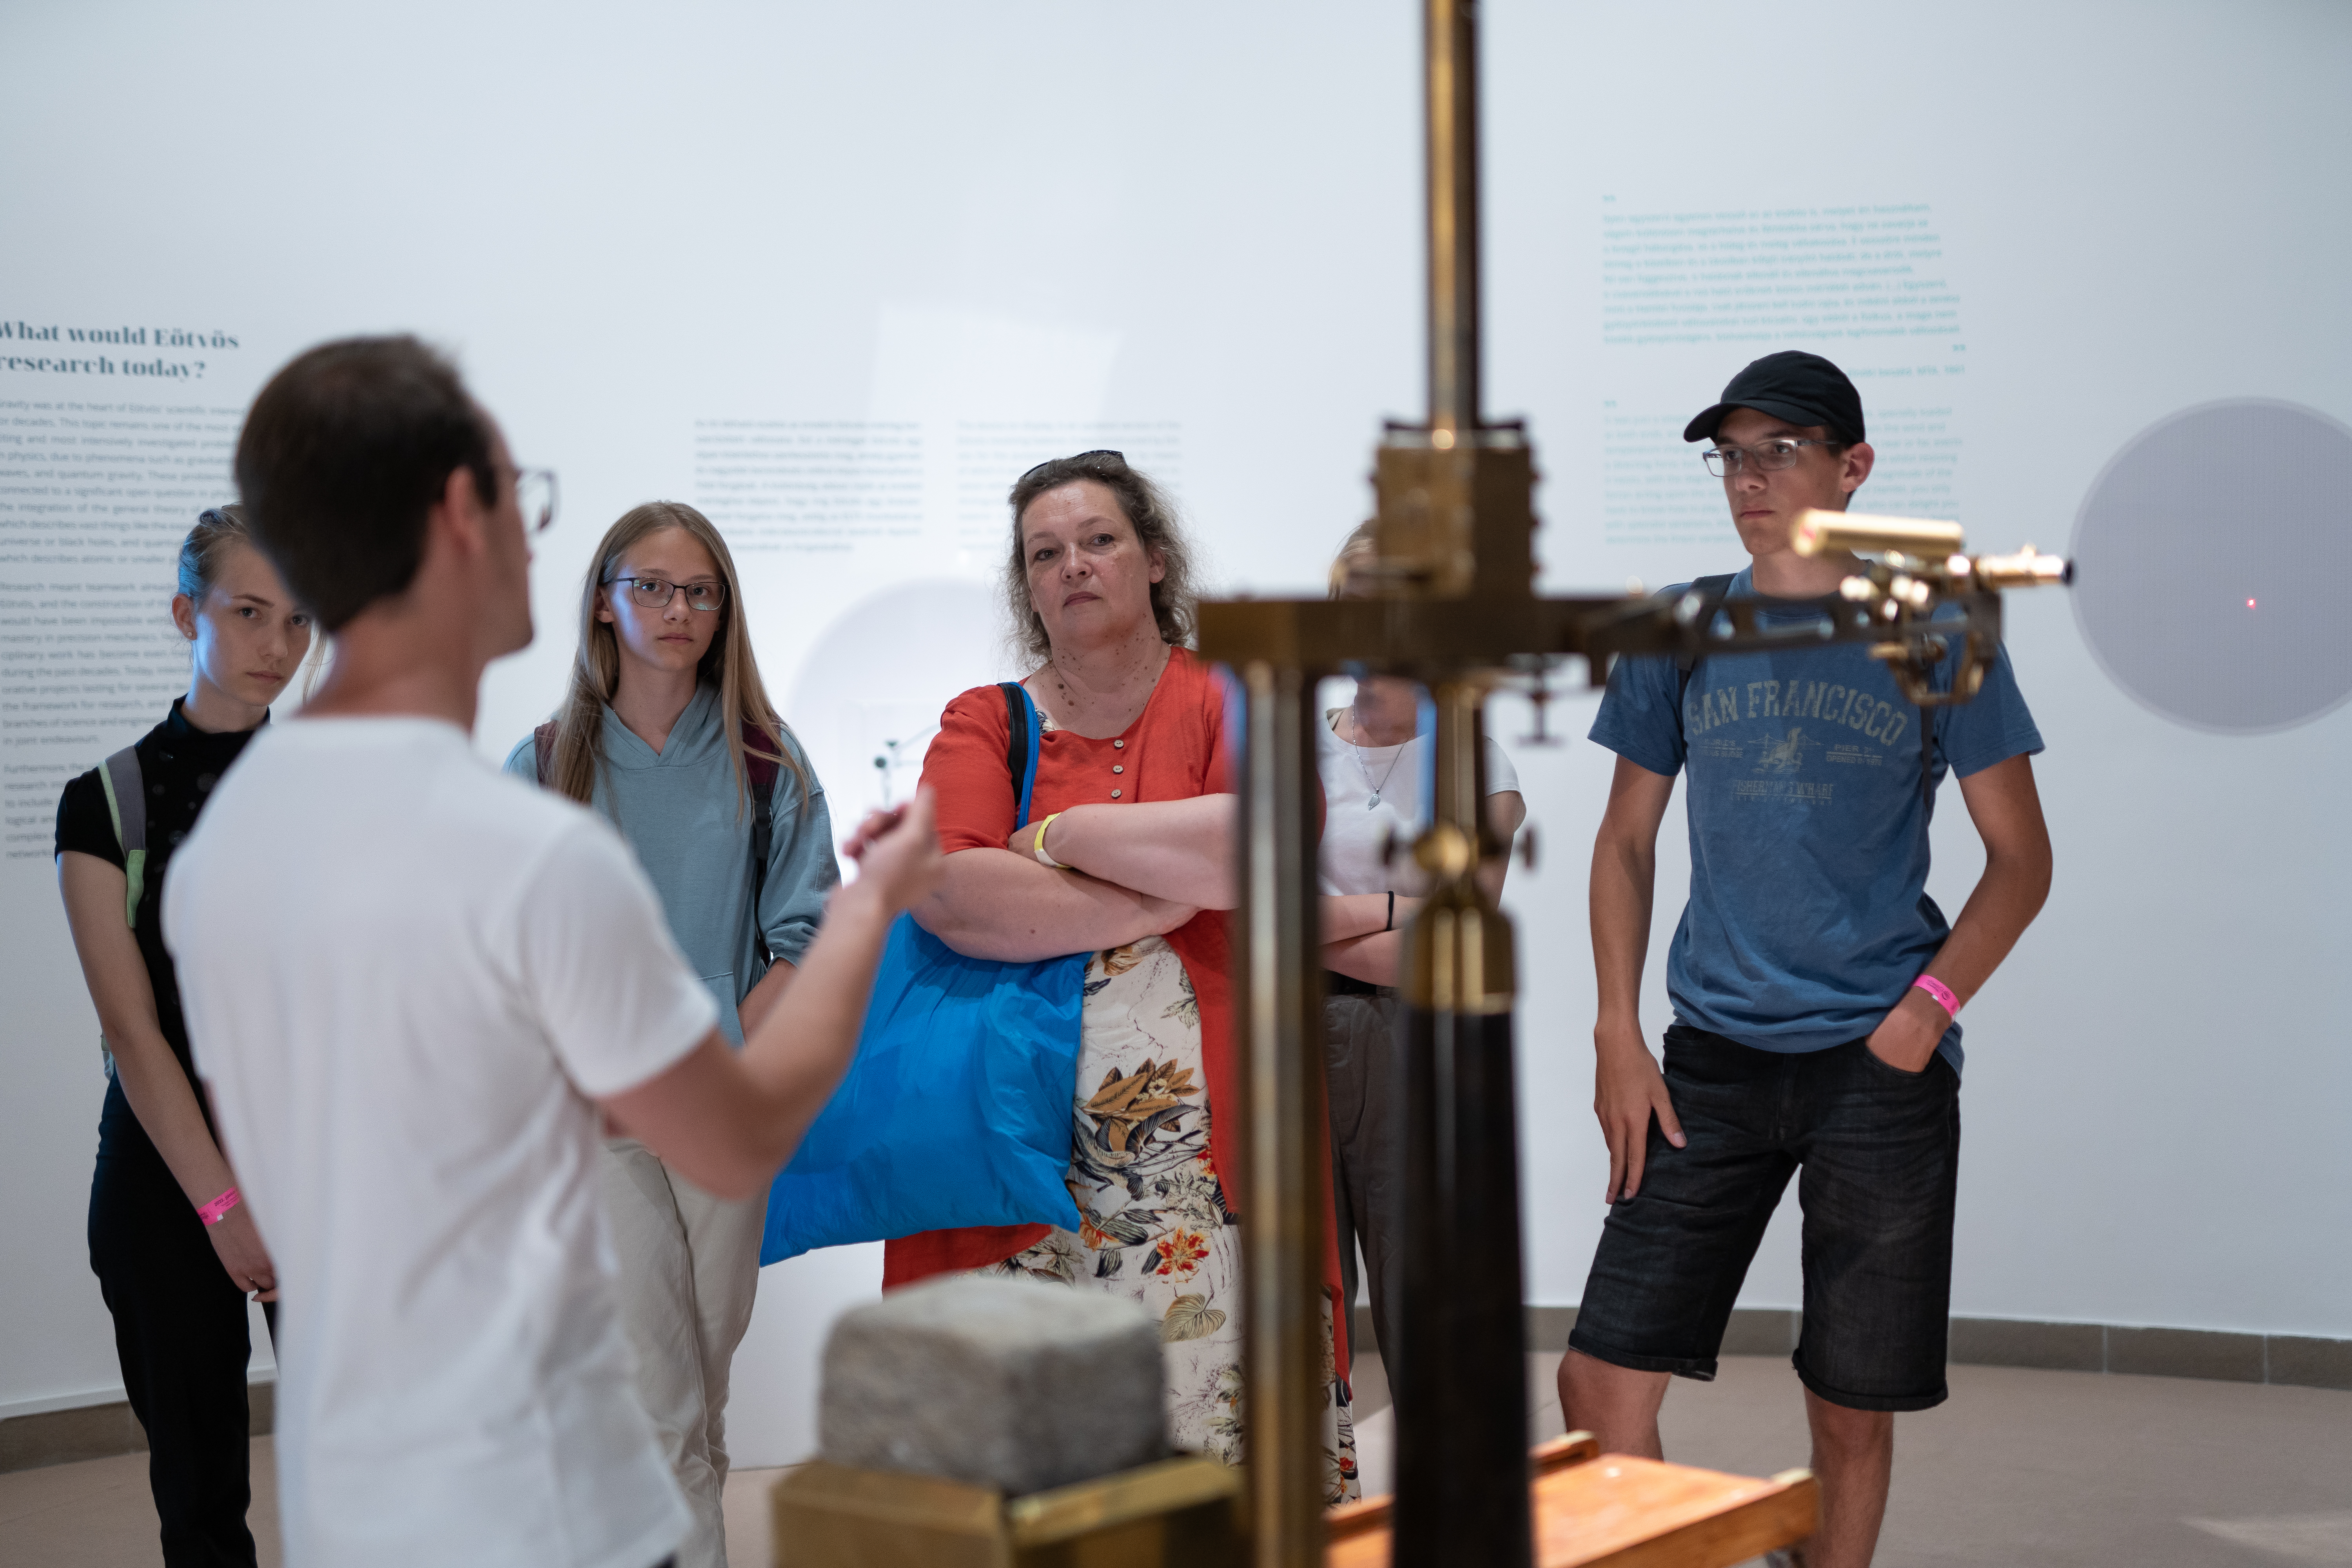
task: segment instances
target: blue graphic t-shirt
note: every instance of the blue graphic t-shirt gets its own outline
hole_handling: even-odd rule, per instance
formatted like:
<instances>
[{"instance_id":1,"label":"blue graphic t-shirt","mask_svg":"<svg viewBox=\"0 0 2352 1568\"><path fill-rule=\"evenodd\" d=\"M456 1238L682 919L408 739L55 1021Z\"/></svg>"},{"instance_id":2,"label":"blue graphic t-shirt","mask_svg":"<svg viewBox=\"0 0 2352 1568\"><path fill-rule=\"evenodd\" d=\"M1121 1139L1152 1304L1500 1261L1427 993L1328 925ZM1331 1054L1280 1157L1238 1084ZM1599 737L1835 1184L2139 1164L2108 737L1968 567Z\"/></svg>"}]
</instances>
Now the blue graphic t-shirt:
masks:
<instances>
[{"instance_id":1,"label":"blue graphic t-shirt","mask_svg":"<svg viewBox=\"0 0 2352 1568\"><path fill-rule=\"evenodd\" d=\"M1685 768L1692 885L1666 965L1669 998L1682 1021L1757 1048L1794 1053L1830 1048L1868 1034L1898 1002L1946 939L1949 924L1927 893L1929 805L1922 801L1920 710L1903 699L1888 668L1857 643L1707 657L1695 667L1676 705L1683 674L1671 656L1620 658L1612 671L1590 738L1642 767L1667 777ZM1930 708L1935 782L1950 771L1962 777L2043 747L2003 649L1970 702ZM1938 1049L1959 1069L1961 1028L1955 1022ZM1936 669L1933 685L1949 689L1958 647ZM1759 625L1796 624L1812 617L1759 611ZM1728 588L1732 597L1751 595L1751 572L1741 571Z\"/></svg>"}]
</instances>

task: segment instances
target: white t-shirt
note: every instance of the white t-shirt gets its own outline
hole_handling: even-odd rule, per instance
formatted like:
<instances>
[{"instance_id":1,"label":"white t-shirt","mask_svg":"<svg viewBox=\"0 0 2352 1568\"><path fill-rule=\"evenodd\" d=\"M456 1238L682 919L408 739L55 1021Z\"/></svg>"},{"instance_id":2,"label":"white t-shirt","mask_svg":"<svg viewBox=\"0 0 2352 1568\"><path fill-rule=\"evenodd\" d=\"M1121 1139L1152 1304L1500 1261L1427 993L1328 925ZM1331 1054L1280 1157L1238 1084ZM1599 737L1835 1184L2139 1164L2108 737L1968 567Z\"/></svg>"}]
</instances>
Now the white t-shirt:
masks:
<instances>
[{"instance_id":1,"label":"white t-shirt","mask_svg":"<svg viewBox=\"0 0 2352 1568\"><path fill-rule=\"evenodd\" d=\"M1397 893L1419 896L1427 879L1402 851L1423 827L1425 792L1432 763L1433 737L1422 733L1395 747L1357 747L1339 738L1328 713L1318 731L1319 772L1326 797L1326 816L1320 848L1320 890L1326 894ZM1516 770L1497 742L1486 738L1486 785L1489 795L1518 790ZM1392 866L1383 866L1381 847L1390 835L1401 849Z\"/></svg>"},{"instance_id":2,"label":"white t-shirt","mask_svg":"<svg viewBox=\"0 0 2352 1568\"><path fill-rule=\"evenodd\" d=\"M618 835L590 812L491 770L450 723L405 718L308 720L270 726L248 746L174 858L162 908L199 1072L279 1279L278 1468L286 1561L294 1567L651 1568L684 1538L689 1521L635 1392L613 1286L615 1266L598 1194L599 1121L591 1100L647 1081L684 1057L715 1025L715 1004L672 942L656 900Z\"/></svg>"}]
</instances>

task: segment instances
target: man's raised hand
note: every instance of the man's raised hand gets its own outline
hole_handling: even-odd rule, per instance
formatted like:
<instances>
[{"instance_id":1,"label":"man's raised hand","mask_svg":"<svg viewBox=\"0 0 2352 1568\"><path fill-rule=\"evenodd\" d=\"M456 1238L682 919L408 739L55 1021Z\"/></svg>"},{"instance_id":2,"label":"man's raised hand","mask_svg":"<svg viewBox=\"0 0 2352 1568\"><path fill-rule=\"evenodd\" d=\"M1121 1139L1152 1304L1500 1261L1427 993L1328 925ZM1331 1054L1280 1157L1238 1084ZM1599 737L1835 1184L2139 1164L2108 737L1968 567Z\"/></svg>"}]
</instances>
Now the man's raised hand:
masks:
<instances>
[{"instance_id":1,"label":"man's raised hand","mask_svg":"<svg viewBox=\"0 0 2352 1568\"><path fill-rule=\"evenodd\" d=\"M942 876L945 858L938 842L933 793L924 787L907 806L868 814L845 843L843 851L860 868L856 889L868 887L893 911L906 908L929 893Z\"/></svg>"}]
</instances>

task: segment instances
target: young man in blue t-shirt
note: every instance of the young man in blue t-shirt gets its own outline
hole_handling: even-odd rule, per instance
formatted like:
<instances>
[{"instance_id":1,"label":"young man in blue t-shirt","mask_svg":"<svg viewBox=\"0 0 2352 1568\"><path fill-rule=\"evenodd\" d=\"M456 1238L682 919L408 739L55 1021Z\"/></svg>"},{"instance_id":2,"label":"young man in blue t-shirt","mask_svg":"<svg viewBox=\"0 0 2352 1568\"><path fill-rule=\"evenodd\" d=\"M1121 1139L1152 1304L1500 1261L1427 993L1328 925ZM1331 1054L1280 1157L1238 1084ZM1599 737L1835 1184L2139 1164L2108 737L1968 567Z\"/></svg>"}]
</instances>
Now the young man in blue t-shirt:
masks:
<instances>
[{"instance_id":1,"label":"young man in blue t-shirt","mask_svg":"<svg viewBox=\"0 0 2352 1568\"><path fill-rule=\"evenodd\" d=\"M1886 1499L1895 1413L1943 1401L1959 1116L1960 1029L1952 1014L1982 986L2044 902L2052 857L2029 759L2042 747L2003 652L1969 703L1917 708L1863 645L1827 648L1708 656L1686 672L1671 658L1623 658L1613 672L1591 738L1619 754L1591 876L1591 919L1599 986L1596 1109L1610 1149L1609 1215L1558 1381L1568 1426L1595 1431L1605 1450L1659 1457L1657 1416L1671 1373L1711 1379L1727 1321L1769 1217L1793 1173L1803 1212L1804 1312L1794 1363L1803 1385L1823 1504L1820 1531L1791 1560L1813 1568L1858 1568L1871 1561ZM1851 555L1801 558L1790 547L1791 521L1805 508L1843 510L1873 468L1858 393L1828 360L1791 351L1755 361L1685 431L1718 475L1750 566L1730 581L1731 596L1807 601L1832 593L1858 565ZM1664 1074L1645 1046L1637 1004L1652 917L1657 830L1682 770L1689 773L1690 897L1669 953ZM1932 799L1931 785L1950 771L1986 849L1986 869L1955 924L1926 896ZM1934 684L1948 690L1957 656L1938 666Z\"/></svg>"}]
</instances>

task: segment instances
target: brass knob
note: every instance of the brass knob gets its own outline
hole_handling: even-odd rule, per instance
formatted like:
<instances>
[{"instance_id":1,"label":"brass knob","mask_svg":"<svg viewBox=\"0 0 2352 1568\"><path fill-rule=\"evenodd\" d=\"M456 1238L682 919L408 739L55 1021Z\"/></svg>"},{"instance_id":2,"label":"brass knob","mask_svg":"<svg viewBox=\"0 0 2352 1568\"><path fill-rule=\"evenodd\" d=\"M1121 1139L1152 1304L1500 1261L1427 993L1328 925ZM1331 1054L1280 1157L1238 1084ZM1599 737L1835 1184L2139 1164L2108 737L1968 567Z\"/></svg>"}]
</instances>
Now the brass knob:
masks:
<instances>
[{"instance_id":1,"label":"brass knob","mask_svg":"<svg viewBox=\"0 0 2352 1568\"><path fill-rule=\"evenodd\" d=\"M1465 875L1475 863L1475 848L1469 837L1449 822L1433 825L1414 844L1414 860L1429 875L1441 880L1451 880Z\"/></svg>"}]
</instances>

